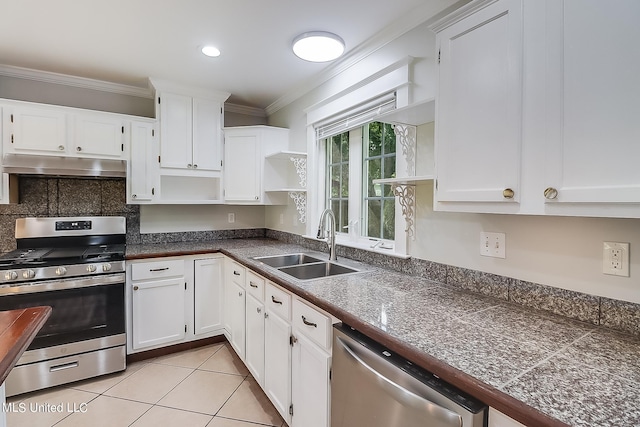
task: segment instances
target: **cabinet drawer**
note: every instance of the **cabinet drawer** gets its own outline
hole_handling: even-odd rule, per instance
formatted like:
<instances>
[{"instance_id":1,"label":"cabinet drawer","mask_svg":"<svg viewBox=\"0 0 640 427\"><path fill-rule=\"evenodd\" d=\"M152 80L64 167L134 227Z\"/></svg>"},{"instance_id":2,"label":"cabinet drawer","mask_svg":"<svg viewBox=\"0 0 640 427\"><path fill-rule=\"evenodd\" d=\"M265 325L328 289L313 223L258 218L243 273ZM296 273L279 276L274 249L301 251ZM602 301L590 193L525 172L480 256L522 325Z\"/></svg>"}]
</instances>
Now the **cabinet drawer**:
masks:
<instances>
[{"instance_id":1,"label":"cabinet drawer","mask_svg":"<svg viewBox=\"0 0 640 427\"><path fill-rule=\"evenodd\" d=\"M302 302L297 299L293 301L293 327L305 335L313 341L324 348L329 349L331 341L331 319L324 314Z\"/></svg>"},{"instance_id":2,"label":"cabinet drawer","mask_svg":"<svg viewBox=\"0 0 640 427\"><path fill-rule=\"evenodd\" d=\"M132 280L144 280L158 278L175 277L184 276L184 260L163 260L161 261L148 262L132 264L131 269L131 276Z\"/></svg>"},{"instance_id":3,"label":"cabinet drawer","mask_svg":"<svg viewBox=\"0 0 640 427\"><path fill-rule=\"evenodd\" d=\"M285 319L290 320L291 295L285 291L277 287L269 281L266 285L265 302L265 308Z\"/></svg>"},{"instance_id":4,"label":"cabinet drawer","mask_svg":"<svg viewBox=\"0 0 640 427\"><path fill-rule=\"evenodd\" d=\"M229 261L227 265L229 270L227 274L228 278L233 282L244 289L245 283L246 269L238 263L233 261Z\"/></svg>"},{"instance_id":5,"label":"cabinet drawer","mask_svg":"<svg viewBox=\"0 0 640 427\"><path fill-rule=\"evenodd\" d=\"M265 279L251 271L247 271L246 276L246 286L247 292L261 302L264 301L264 297Z\"/></svg>"}]
</instances>

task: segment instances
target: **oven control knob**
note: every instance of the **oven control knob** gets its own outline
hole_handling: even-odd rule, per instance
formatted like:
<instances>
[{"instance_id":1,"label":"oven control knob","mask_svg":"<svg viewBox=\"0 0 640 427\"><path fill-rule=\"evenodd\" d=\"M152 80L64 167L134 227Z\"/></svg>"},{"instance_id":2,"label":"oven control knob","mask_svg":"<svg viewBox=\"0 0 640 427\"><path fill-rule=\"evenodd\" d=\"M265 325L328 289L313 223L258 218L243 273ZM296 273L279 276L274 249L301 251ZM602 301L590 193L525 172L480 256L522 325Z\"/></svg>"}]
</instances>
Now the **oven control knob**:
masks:
<instances>
[{"instance_id":1,"label":"oven control knob","mask_svg":"<svg viewBox=\"0 0 640 427\"><path fill-rule=\"evenodd\" d=\"M5 280L13 280L17 279L18 275L15 271L9 271L4 274Z\"/></svg>"},{"instance_id":2,"label":"oven control knob","mask_svg":"<svg viewBox=\"0 0 640 427\"><path fill-rule=\"evenodd\" d=\"M62 276L66 274L67 270L65 267L61 266L61 267L56 268L55 272L57 276Z\"/></svg>"},{"instance_id":3,"label":"oven control knob","mask_svg":"<svg viewBox=\"0 0 640 427\"><path fill-rule=\"evenodd\" d=\"M22 273L22 277L25 279L30 279L35 277L35 271L31 269L27 269L29 270L24 270Z\"/></svg>"},{"instance_id":4,"label":"oven control knob","mask_svg":"<svg viewBox=\"0 0 640 427\"><path fill-rule=\"evenodd\" d=\"M102 270L103 272L107 272L111 270L111 266L112 267L110 263L106 263L102 265Z\"/></svg>"},{"instance_id":5,"label":"oven control knob","mask_svg":"<svg viewBox=\"0 0 640 427\"><path fill-rule=\"evenodd\" d=\"M91 264L86 267L87 272L92 273L96 272L97 268L96 265Z\"/></svg>"}]
</instances>

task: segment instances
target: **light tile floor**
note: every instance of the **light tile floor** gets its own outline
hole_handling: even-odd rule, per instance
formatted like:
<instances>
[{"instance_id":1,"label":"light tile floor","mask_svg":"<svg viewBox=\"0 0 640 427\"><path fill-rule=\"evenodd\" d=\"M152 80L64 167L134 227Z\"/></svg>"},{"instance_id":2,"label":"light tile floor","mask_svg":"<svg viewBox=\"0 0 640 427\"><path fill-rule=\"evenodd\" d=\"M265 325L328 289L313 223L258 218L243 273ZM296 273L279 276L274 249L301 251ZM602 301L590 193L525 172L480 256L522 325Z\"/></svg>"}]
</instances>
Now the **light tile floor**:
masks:
<instances>
[{"instance_id":1,"label":"light tile floor","mask_svg":"<svg viewBox=\"0 0 640 427\"><path fill-rule=\"evenodd\" d=\"M15 409L7 412L7 423L9 427L66 427L70 426L115 427L125 426L140 427L176 426L203 427L230 427L287 426L228 344L221 343L130 364L124 372L114 374L41 391L8 398L7 402Z\"/></svg>"}]
</instances>

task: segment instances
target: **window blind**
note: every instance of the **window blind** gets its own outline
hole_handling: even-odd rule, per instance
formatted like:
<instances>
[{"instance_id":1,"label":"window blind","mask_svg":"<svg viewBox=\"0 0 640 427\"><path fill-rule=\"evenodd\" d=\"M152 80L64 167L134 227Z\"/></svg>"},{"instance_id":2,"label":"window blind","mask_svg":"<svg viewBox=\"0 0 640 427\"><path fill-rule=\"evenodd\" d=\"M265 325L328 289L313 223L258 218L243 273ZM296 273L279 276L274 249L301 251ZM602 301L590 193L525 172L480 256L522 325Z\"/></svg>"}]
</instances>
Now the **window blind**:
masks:
<instances>
[{"instance_id":1,"label":"window blind","mask_svg":"<svg viewBox=\"0 0 640 427\"><path fill-rule=\"evenodd\" d=\"M391 92L380 96L346 110L330 117L316 124L315 123L316 135L318 140L333 136L363 125L374 120L381 115L390 111L396 109L396 92Z\"/></svg>"}]
</instances>

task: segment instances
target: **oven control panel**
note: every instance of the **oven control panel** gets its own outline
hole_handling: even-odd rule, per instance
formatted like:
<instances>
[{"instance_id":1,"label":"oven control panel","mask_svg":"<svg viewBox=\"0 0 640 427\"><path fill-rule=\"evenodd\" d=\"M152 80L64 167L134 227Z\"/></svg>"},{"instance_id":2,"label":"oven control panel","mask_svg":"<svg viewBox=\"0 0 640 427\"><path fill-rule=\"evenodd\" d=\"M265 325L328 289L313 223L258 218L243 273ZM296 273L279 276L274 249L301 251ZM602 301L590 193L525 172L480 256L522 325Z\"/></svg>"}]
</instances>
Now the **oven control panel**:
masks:
<instances>
[{"instance_id":1,"label":"oven control panel","mask_svg":"<svg viewBox=\"0 0 640 427\"><path fill-rule=\"evenodd\" d=\"M92 230L92 221L88 220L83 221L55 221L55 231L81 230Z\"/></svg>"}]
</instances>

